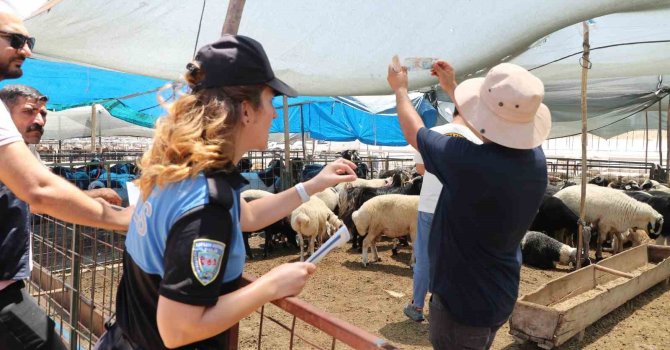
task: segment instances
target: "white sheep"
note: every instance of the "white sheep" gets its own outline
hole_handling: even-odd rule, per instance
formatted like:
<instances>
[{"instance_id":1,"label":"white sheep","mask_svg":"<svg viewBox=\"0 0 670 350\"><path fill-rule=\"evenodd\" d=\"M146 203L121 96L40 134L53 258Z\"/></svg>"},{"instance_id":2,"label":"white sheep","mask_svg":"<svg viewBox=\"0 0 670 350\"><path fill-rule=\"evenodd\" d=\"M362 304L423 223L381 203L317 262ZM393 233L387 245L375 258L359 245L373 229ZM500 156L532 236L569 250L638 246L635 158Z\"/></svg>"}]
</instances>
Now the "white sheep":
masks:
<instances>
[{"instance_id":1,"label":"white sheep","mask_svg":"<svg viewBox=\"0 0 670 350\"><path fill-rule=\"evenodd\" d=\"M336 207L338 206L339 198L338 190L334 187L330 187L326 189L313 195L314 196L322 200L330 210L334 212Z\"/></svg>"},{"instance_id":2,"label":"white sheep","mask_svg":"<svg viewBox=\"0 0 670 350\"><path fill-rule=\"evenodd\" d=\"M599 232L596 248L596 259L602 259L602 244L609 234L615 234L617 245L613 247L613 252L617 253L623 250L623 241L629 229L643 229L650 233L660 232L663 222L663 216L656 211L648 204L639 202L620 191L615 189L588 184L586 188L585 205L585 221L593 223ZM579 213L581 193L581 186L572 186L557 192L554 196L560 199L575 213Z\"/></svg>"},{"instance_id":3,"label":"white sheep","mask_svg":"<svg viewBox=\"0 0 670 350\"><path fill-rule=\"evenodd\" d=\"M291 213L291 227L298 233L300 249L300 261L304 261L303 242L303 236L309 237L309 249L310 255L314 253L315 240L318 238L324 238L329 236L337 230L342 224L341 220L331 211L323 201L318 198L313 196L309 201L302 204Z\"/></svg>"},{"instance_id":4,"label":"white sheep","mask_svg":"<svg viewBox=\"0 0 670 350\"><path fill-rule=\"evenodd\" d=\"M662 184L655 180L646 180L642 185L642 189L647 190L653 190L662 191L668 193L670 193L670 188Z\"/></svg>"},{"instance_id":5,"label":"white sheep","mask_svg":"<svg viewBox=\"0 0 670 350\"><path fill-rule=\"evenodd\" d=\"M394 238L403 236L409 233L412 242L415 242L417 225L418 208L419 196L415 195L391 194L377 196L367 201L356 211L352 215L352 219L360 236L365 236L362 246L362 253L363 265L367 267L368 261L368 247L371 247L374 262L379 261L376 245L382 235ZM414 256L412 252L410 266L412 266L414 261Z\"/></svg>"},{"instance_id":6,"label":"white sheep","mask_svg":"<svg viewBox=\"0 0 670 350\"><path fill-rule=\"evenodd\" d=\"M345 185L349 185L352 187L372 187L374 188L391 186L393 182L393 177L388 177L383 179L364 179L358 178L351 182L342 182L335 186L338 193L343 189Z\"/></svg>"}]
</instances>

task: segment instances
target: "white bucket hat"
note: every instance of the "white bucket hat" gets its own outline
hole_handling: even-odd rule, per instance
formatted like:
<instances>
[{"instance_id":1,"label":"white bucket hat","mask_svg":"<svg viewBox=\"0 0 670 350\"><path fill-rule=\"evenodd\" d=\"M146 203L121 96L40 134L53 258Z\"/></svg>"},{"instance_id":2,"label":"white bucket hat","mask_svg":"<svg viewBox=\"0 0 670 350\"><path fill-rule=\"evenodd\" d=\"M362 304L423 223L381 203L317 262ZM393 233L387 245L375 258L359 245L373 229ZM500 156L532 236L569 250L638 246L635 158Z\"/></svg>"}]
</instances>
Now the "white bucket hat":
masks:
<instances>
[{"instance_id":1,"label":"white bucket hat","mask_svg":"<svg viewBox=\"0 0 670 350\"><path fill-rule=\"evenodd\" d=\"M507 147L519 149L531 149L541 145L548 135L551 128L551 115L549 109L542 102L544 95L544 86L540 80L522 67L508 63L502 63L492 68L487 74L485 78L475 78L464 81L455 88L455 101L462 116L478 131L485 137L494 142Z\"/></svg>"}]
</instances>

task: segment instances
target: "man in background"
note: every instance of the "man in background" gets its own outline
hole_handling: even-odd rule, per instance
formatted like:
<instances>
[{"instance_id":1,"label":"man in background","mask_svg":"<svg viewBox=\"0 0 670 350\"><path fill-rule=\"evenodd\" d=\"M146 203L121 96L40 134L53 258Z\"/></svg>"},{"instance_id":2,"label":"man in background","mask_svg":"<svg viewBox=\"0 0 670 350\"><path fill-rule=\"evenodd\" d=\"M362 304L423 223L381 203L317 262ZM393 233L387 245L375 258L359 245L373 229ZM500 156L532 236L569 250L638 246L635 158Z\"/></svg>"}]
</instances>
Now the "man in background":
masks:
<instances>
[{"instance_id":1,"label":"man in background","mask_svg":"<svg viewBox=\"0 0 670 350\"><path fill-rule=\"evenodd\" d=\"M32 267L31 233L29 205L20 199L6 186L0 182L0 349L28 349L44 347L50 349L66 349L60 338L54 330L54 324L25 289L24 280L30 278ZM0 99L10 111L11 118L21 135L26 145L35 145L40 143L47 117L46 103L48 99L36 89L23 85L9 85L0 90ZM120 205L121 199L114 190L106 188L84 192L92 198L101 198L112 204ZM39 160L39 154L33 153Z\"/></svg>"},{"instance_id":2,"label":"man in background","mask_svg":"<svg viewBox=\"0 0 670 350\"><path fill-rule=\"evenodd\" d=\"M0 99L10 111L11 119L21 135L26 145L38 145L41 140L47 120L47 116L48 112L46 108L48 97L44 95L36 89L25 85L14 84L7 85L0 90ZM108 188L97 188L95 189L82 191L92 198L100 198L113 205L120 206L122 202L121 198L115 190ZM40 160L40 156L34 148L29 149L37 159Z\"/></svg>"}]
</instances>

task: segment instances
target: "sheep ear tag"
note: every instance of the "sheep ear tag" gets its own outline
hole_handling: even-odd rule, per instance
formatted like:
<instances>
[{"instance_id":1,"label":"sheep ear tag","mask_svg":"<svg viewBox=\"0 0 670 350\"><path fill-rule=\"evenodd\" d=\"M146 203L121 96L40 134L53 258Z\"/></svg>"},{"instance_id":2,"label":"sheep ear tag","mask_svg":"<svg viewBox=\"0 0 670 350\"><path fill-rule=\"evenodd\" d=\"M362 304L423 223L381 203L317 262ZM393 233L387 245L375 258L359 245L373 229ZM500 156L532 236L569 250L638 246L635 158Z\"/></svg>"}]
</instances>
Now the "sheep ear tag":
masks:
<instances>
[{"instance_id":1,"label":"sheep ear tag","mask_svg":"<svg viewBox=\"0 0 670 350\"><path fill-rule=\"evenodd\" d=\"M195 239L192 244L191 259L191 265L193 273L197 280L204 286L205 286L214 281L219 274L223 259L226 245L222 242L208 239Z\"/></svg>"}]
</instances>

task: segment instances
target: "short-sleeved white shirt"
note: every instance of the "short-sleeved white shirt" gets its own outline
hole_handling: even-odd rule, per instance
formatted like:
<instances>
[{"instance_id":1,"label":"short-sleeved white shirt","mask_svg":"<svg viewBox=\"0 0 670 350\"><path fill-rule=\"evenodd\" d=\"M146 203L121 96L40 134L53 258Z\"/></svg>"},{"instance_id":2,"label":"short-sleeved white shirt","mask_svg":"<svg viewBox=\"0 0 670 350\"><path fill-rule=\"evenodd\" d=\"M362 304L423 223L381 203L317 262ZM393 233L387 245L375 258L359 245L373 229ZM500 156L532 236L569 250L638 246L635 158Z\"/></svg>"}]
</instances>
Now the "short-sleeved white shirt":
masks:
<instances>
[{"instance_id":1,"label":"short-sleeved white shirt","mask_svg":"<svg viewBox=\"0 0 670 350\"><path fill-rule=\"evenodd\" d=\"M16 127L5 104L0 102L0 147L14 142L23 141L23 139Z\"/></svg>"},{"instance_id":2,"label":"short-sleeved white shirt","mask_svg":"<svg viewBox=\"0 0 670 350\"><path fill-rule=\"evenodd\" d=\"M420 194L420 199L418 207L418 210L425 213L434 213L440 193L442 189L442 184L436 176L427 171L426 170L423 178L423 182ZM482 142L467 126L451 123L430 128L432 130L442 134L456 133L466 138L470 141L477 144L481 144ZM415 152L414 157L414 162L418 164L423 164L423 160L419 152Z\"/></svg>"}]
</instances>

